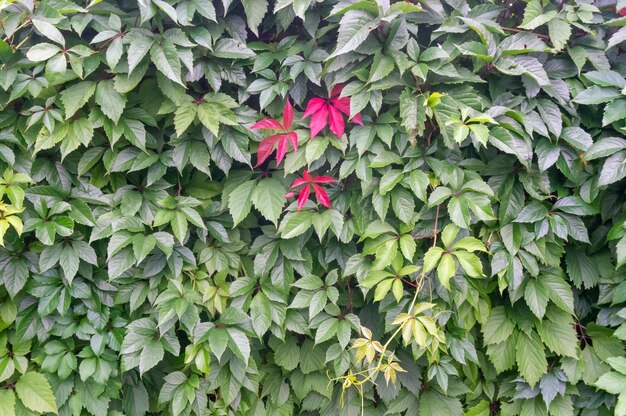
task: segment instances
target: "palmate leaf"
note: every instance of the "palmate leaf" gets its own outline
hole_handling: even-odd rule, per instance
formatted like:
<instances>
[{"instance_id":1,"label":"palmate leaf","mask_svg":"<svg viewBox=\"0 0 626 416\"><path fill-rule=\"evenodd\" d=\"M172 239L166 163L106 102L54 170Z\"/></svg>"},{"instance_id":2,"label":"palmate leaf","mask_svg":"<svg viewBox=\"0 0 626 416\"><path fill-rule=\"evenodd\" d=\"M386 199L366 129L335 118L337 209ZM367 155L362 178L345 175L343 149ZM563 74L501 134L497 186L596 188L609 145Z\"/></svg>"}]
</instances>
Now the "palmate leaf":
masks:
<instances>
[{"instance_id":1,"label":"palmate leaf","mask_svg":"<svg viewBox=\"0 0 626 416\"><path fill-rule=\"evenodd\" d=\"M330 56L331 58L353 51L362 44L369 35L372 30L378 26L379 20L363 10L349 10L342 18L340 23L337 44L335 50Z\"/></svg>"}]
</instances>

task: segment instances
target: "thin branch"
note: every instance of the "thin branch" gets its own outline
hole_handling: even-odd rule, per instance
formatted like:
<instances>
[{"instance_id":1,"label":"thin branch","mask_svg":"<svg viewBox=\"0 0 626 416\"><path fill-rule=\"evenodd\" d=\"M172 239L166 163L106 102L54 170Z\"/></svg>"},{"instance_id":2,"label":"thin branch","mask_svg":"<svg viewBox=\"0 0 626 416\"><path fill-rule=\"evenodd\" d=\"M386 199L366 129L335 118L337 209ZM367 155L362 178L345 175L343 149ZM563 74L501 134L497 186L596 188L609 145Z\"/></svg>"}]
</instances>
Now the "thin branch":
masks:
<instances>
[{"instance_id":1,"label":"thin branch","mask_svg":"<svg viewBox=\"0 0 626 416\"><path fill-rule=\"evenodd\" d=\"M521 33L531 33L542 39L548 40L551 39L547 36L542 34L535 33L531 31L518 28L507 27L501 26L501 29L512 32Z\"/></svg>"}]
</instances>

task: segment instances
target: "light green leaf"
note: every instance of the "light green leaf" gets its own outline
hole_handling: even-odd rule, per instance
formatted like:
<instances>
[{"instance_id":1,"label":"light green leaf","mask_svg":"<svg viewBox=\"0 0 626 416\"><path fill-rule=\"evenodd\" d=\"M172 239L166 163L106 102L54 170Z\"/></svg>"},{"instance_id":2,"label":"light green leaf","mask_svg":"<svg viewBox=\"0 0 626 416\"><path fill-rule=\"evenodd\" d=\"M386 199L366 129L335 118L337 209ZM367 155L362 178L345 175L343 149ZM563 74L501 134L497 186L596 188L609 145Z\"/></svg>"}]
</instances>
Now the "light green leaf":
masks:
<instances>
[{"instance_id":1,"label":"light green leaf","mask_svg":"<svg viewBox=\"0 0 626 416\"><path fill-rule=\"evenodd\" d=\"M168 78L174 82L183 86L185 86L181 79L181 65L177 50L174 44L170 40L164 39L161 43L153 44L150 49L150 54L152 62L155 64L156 68Z\"/></svg>"},{"instance_id":2,"label":"light green leaf","mask_svg":"<svg viewBox=\"0 0 626 416\"><path fill-rule=\"evenodd\" d=\"M256 209L268 220L276 225L281 214L286 201L285 196L286 190L282 183L275 179L271 178L267 178L259 181L252 195L252 201Z\"/></svg>"},{"instance_id":3,"label":"light green leaf","mask_svg":"<svg viewBox=\"0 0 626 416\"><path fill-rule=\"evenodd\" d=\"M127 99L126 96L119 93L114 89L114 82L110 79L105 81L100 81L97 85L95 93L95 101L100 107L103 113L115 123L117 124L125 108Z\"/></svg>"},{"instance_id":4,"label":"light green leaf","mask_svg":"<svg viewBox=\"0 0 626 416\"><path fill-rule=\"evenodd\" d=\"M22 375L15 384L15 390L18 397L25 407L33 411L43 413L48 412L58 414L57 406L55 397L49 384L45 377L41 374L31 371Z\"/></svg>"},{"instance_id":5,"label":"light green leaf","mask_svg":"<svg viewBox=\"0 0 626 416\"><path fill-rule=\"evenodd\" d=\"M29 60L33 62L39 62L44 61L49 59L53 56L61 51L61 48L55 45L47 43L40 43L30 48L26 55Z\"/></svg>"},{"instance_id":6,"label":"light green leaf","mask_svg":"<svg viewBox=\"0 0 626 416\"><path fill-rule=\"evenodd\" d=\"M534 332L530 336L525 333L520 333L517 340L516 353L516 359L520 373L529 384L533 388L540 379L543 374L547 371L548 365L545 354L544 347L538 336Z\"/></svg>"},{"instance_id":7,"label":"light green leaf","mask_svg":"<svg viewBox=\"0 0 626 416\"><path fill-rule=\"evenodd\" d=\"M228 202L228 208L233 218L234 226L235 226L245 219L245 218L250 212L252 205L252 198L257 182L254 180L250 180L241 184L230 194Z\"/></svg>"}]
</instances>

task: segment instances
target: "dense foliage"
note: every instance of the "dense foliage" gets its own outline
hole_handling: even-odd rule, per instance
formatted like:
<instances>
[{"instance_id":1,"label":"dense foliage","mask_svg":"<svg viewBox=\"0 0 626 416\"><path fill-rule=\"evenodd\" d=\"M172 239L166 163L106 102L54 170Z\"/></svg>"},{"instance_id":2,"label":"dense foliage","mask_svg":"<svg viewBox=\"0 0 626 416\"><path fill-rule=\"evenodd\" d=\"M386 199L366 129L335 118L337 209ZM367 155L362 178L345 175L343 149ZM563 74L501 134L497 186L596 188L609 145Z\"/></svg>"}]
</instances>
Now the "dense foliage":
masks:
<instances>
[{"instance_id":1,"label":"dense foliage","mask_svg":"<svg viewBox=\"0 0 626 416\"><path fill-rule=\"evenodd\" d=\"M422 0L418 1L254 0L0 0L0 415L127 415L443 415L626 415L626 194L626 65L622 45L626 38L626 2L574 0Z\"/></svg>"}]
</instances>

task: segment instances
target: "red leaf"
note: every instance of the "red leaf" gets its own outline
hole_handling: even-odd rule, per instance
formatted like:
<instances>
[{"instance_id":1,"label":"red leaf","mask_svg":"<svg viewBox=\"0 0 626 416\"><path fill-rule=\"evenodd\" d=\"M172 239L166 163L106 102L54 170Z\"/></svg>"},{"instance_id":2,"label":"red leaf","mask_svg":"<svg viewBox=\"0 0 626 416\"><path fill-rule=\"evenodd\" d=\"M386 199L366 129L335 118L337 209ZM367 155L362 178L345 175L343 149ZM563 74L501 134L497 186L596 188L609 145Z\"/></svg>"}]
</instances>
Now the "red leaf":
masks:
<instances>
[{"instance_id":1,"label":"red leaf","mask_svg":"<svg viewBox=\"0 0 626 416\"><path fill-rule=\"evenodd\" d=\"M307 170L305 169L303 172L303 177L306 181L307 182L312 182L313 180L313 178Z\"/></svg>"},{"instance_id":2,"label":"red leaf","mask_svg":"<svg viewBox=\"0 0 626 416\"><path fill-rule=\"evenodd\" d=\"M310 194L310 186L305 186L300 192L298 199L298 211L300 211L307 201Z\"/></svg>"},{"instance_id":3,"label":"red leaf","mask_svg":"<svg viewBox=\"0 0 626 416\"><path fill-rule=\"evenodd\" d=\"M298 137L296 132L289 132L288 135L294 149L294 151L297 151L298 147Z\"/></svg>"},{"instance_id":4,"label":"red leaf","mask_svg":"<svg viewBox=\"0 0 626 416\"><path fill-rule=\"evenodd\" d=\"M363 125L360 113L358 113L349 121L351 121L362 126L364 126Z\"/></svg>"},{"instance_id":5,"label":"red leaf","mask_svg":"<svg viewBox=\"0 0 626 416\"><path fill-rule=\"evenodd\" d=\"M327 105L326 100L318 97L317 97L310 100L304 113L302 118L305 118L311 115L313 115L317 113L321 109Z\"/></svg>"},{"instance_id":6,"label":"red leaf","mask_svg":"<svg viewBox=\"0 0 626 416\"><path fill-rule=\"evenodd\" d=\"M327 124L328 120L328 106L325 105L319 109L312 117L310 123L310 136L312 140Z\"/></svg>"},{"instance_id":7,"label":"red leaf","mask_svg":"<svg viewBox=\"0 0 626 416\"><path fill-rule=\"evenodd\" d=\"M314 184L313 186L314 188L316 197L318 201L319 202L324 206L328 208L330 208L331 207L330 202L328 195L324 189L318 185Z\"/></svg>"},{"instance_id":8,"label":"red leaf","mask_svg":"<svg viewBox=\"0 0 626 416\"><path fill-rule=\"evenodd\" d=\"M294 115L293 108L288 99L285 104L283 115L283 121L284 129L287 130L291 129L292 123L293 123Z\"/></svg>"},{"instance_id":9,"label":"red leaf","mask_svg":"<svg viewBox=\"0 0 626 416\"><path fill-rule=\"evenodd\" d=\"M250 129L273 129L284 130L283 126L276 120L271 118L267 118L255 123L252 127L251 125Z\"/></svg>"},{"instance_id":10,"label":"red leaf","mask_svg":"<svg viewBox=\"0 0 626 416\"><path fill-rule=\"evenodd\" d=\"M344 126L343 116L339 110L333 106L329 106L330 114L330 130L339 138L343 137L344 130L345 124Z\"/></svg>"},{"instance_id":11,"label":"red leaf","mask_svg":"<svg viewBox=\"0 0 626 416\"><path fill-rule=\"evenodd\" d=\"M280 164L284 157L286 153L288 141L288 135L281 135L281 136L278 142L276 158L277 162L277 165Z\"/></svg>"},{"instance_id":12,"label":"red leaf","mask_svg":"<svg viewBox=\"0 0 626 416\"><path fill-rule=\"evenodd\" d=\"M282 135L272 135L263 140L259 145L257 151L257 162L256 166L261 165L271 154L273 150L275 142L279 140Z\"/></svg>"},{"instance_id":13,"label":"red leaf","mask_svg":"<svg viewBox=\"0 0 626 416\"><path fill-rule=\"evenodd\" d=\"M312 182L317 183L336 183L337 181L337 180L331 177L327 176L318 176L314 178Z\"/></svg>"},{"instance_id":14,"label":"red leaf","mask_svg":"<svg viewBox=\"0 0 626 416\"><path fill-rule=\"evenodd\" d=\"M299 178L295 180L294 181L289 189L291 189L295 188L304 184L307 182L304 178Z\"/></svg>"},{"instance_id":15,"label":"red leaf","mask_svg":"<svg viewBox=\"0 0 626 416\"><path fill-rule=\"evenodd\" d=\"M331 105L332 105L345 114L348 115L350 114L350 97L342 97L344 98L339 98L331 100Z\"/></svg>"},{"instance_id":16,"label":"red leaf","mask_svg":"<svg viewBox=\"0 0 626 416\"><path fill-rule=\"evenodd\" d=\"M330 97L331 99L339 97L345 85L340 83L340 84L335 85L332 90L331 93Z\"/></svg>"},{"instance_id":17,"label":"red leaf","mask_svg":"<svg viewBox=\"0 0 626 416\"><path fill-rule=\"evenodd\" d=\"M618 11L618 13L621 17L622 16L626 16L626 7L622 8Z\"/></svg>"}]
</instances>

